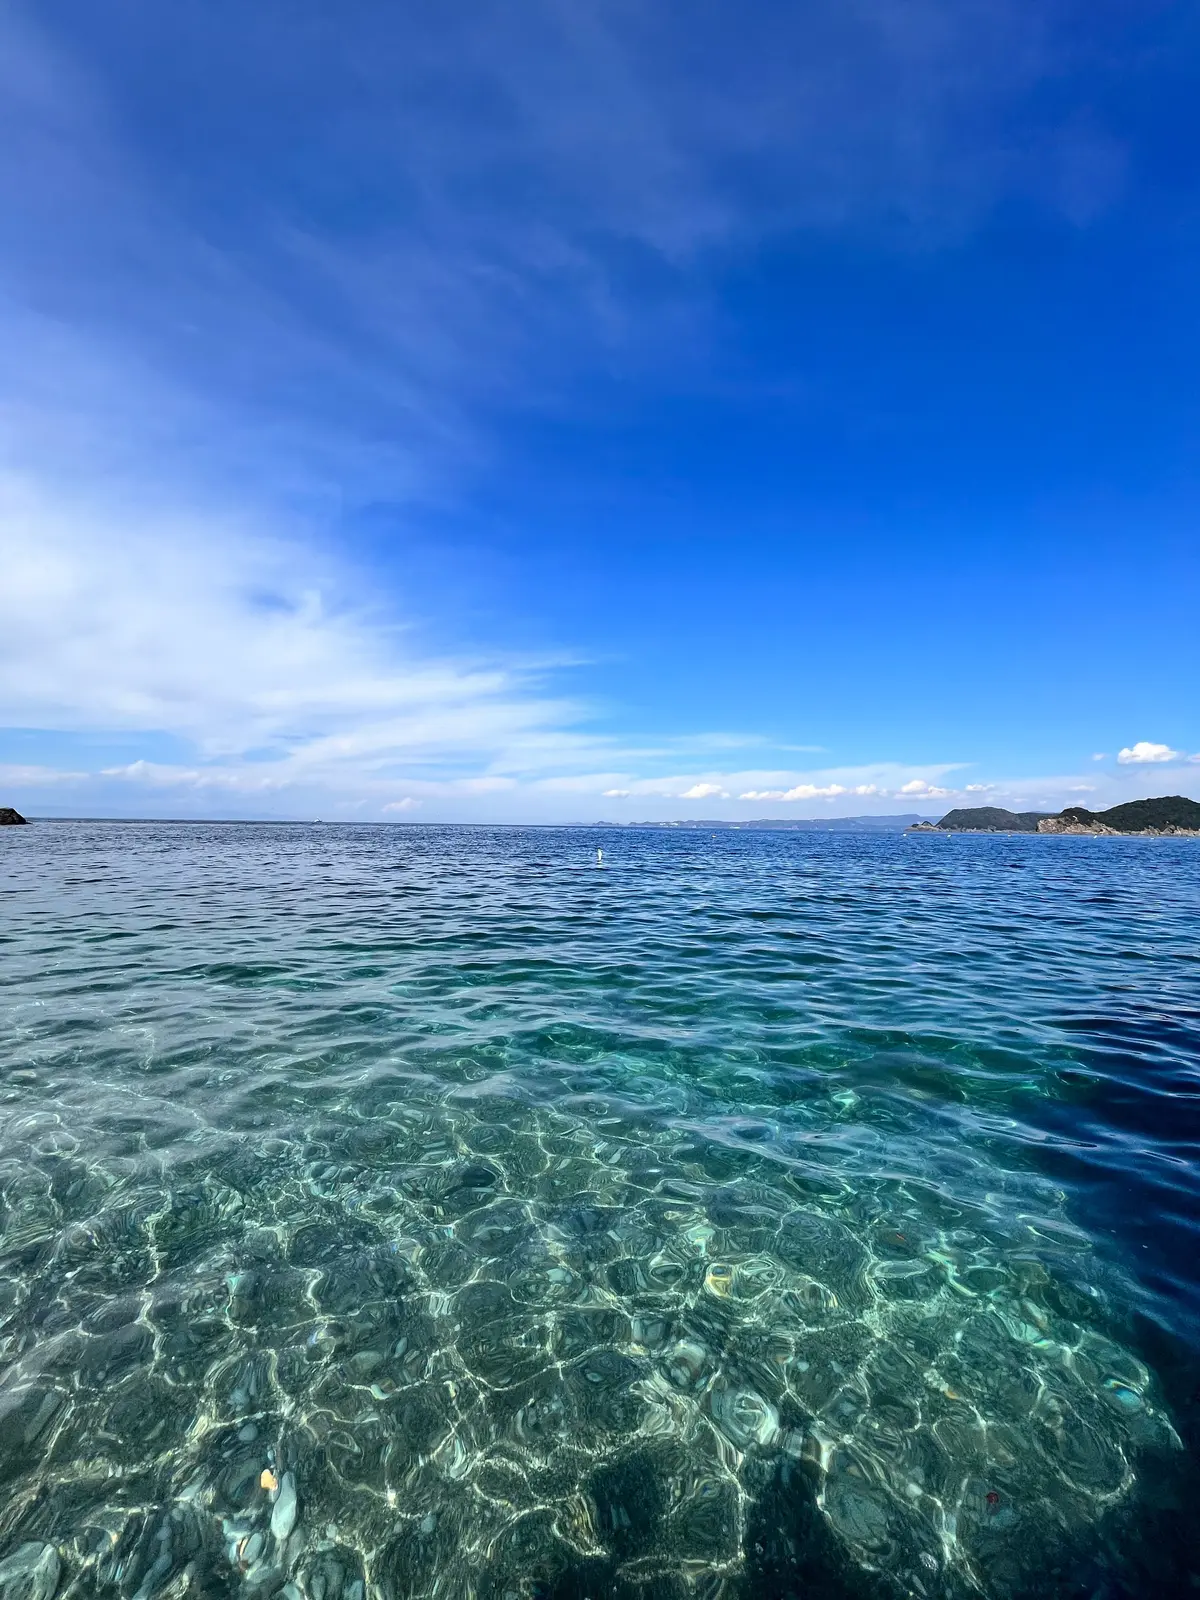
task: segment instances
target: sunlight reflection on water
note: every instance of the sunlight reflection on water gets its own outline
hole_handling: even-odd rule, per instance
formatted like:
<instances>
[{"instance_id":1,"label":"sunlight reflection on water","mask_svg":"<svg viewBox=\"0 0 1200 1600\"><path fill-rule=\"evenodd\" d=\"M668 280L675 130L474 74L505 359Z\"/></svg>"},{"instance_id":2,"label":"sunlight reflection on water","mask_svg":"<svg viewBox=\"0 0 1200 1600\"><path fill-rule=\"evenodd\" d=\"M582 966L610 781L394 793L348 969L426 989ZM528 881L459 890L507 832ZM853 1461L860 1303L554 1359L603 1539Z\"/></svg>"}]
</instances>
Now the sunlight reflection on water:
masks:
<instances>
[{"instance_id":1,"label":"sunlight reflection on water","mask_svg":"<svg viewBox=\"0 0 1200 1600\"><path fill-rule=\"evenodd\" d=\"M945 842L898 838L607 835L599 871L591 831L40 825L10 853L2 1013L0 1321L0 1596L282 1594L307 1600L606 1592L735 1595L763 1554L764 1509L781 1495L815 1507L823 1564L804 1592L844 1594L861 1580L920 1595L1056 1593L1051 1572L1092 1556L1096 1529L1136 1500L1141 1468L1183 1455L1170 1407L1125 1330L1145 1291L1044 1153L1047 1107L1069 1103L1073 1073L1094 1071L1056 1015L1116 1010L1136 959L1136 997L1169 1008L1181 953L1194 951L1197 869L1179 844L1177 878L1147 849L1118 862L1102 924L1081 911L1097 870L1071 840ZM1142 916L1147 879L1175 894L1177 914Z\"/></svg>"}]
</instances>

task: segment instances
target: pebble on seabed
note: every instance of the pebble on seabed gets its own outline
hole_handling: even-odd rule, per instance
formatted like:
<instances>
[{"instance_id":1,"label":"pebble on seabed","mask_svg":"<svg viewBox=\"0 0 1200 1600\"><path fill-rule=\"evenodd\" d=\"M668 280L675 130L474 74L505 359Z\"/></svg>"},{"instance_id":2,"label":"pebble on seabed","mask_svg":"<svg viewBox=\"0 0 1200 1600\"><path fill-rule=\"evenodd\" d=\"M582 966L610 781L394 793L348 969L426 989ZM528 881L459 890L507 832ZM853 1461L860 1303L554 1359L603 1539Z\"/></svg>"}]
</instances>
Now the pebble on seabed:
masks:
<instances>
[{"instance_id":1,"label":"pebble on seabed","mask_svg":"<svg viewBox=\"0 0 1200 1600\"><path fill-rule=\"evenodd\" d=\"M1108 1394L1122 1409L1132 1412L1144 1409L1145 1402L1140 1394L1129 1386L1116 1379L1112 1378L1105 1380L1103 1387Z\"/></svg>"},{"instance_id":2,"label":"pebble on seabed","mask_svg":"<svg viewBox=\"0 0 1200 1600\"><path fill-rule=\"evenodd\" d=\"M295 1524L298 1510L297 1494L293 1473L285 1472L282 1477L271 1518L270 1529L273 1536L281 1543L286 1540Z\"/></svg>"},{"instance_id":3,"label":"pebble on seabed","mask_svg":"<svg viewBox=\"0 0 1200 1600\"><path fill-rule=\"evenodd\" d=\"M709 1291L723 1298L729 1296L732 1288L733 1278L732 1268L724 1264L713 1264L708 1270L706 1276L706 1286Z\"/></svg>"}]
</instances>

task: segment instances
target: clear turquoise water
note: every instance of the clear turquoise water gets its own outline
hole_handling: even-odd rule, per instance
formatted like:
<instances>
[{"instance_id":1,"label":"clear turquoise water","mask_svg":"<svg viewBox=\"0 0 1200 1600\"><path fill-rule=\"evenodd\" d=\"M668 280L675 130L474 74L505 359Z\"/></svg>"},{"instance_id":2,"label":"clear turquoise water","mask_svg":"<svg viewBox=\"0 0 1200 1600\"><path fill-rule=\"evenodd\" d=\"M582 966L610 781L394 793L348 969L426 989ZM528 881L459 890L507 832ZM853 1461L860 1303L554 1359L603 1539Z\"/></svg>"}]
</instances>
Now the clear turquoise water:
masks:
<instances>
[{"instance_id":1,"label":"clear turquoise water","mask_svg":"<svg viewBox=\"0 0 1200 1600\"><path fill-rule=\"evenodd\" d=\"M1200 1259L1200 849L1191 841L45 823L0 833L0 1596L399 1598L403 1596L1083 1595L1188 1592Z\"/></svg>"}]
</instances>

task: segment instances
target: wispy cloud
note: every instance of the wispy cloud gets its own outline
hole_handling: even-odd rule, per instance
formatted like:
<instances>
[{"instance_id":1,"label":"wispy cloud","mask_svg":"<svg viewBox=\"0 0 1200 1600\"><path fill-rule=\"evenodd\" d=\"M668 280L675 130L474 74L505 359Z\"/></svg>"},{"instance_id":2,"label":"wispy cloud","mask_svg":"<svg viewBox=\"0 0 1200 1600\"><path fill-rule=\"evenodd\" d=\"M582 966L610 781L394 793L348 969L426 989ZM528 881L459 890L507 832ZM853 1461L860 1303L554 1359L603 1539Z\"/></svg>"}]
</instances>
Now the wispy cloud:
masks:
<instances>
[{"instance_id":1,"label":"wispy cloud","mask_svg":"<svg viewBox=\"0 0 1200 1600\"><path fill-rule=\"evenodd\" d=\"M60 786L76 786L86 783L95 776L87 770L76 770L44 764L14 763L0 763L0 783L8 790L44 791Z\"/></svg>"},{"instance_id":2,"label":"wispy cloud","mask_svg":"<svg viewBox=\"0 0 1200 1600\"><path fill-rule=\"evenodd\" d=\"M458 660L432 655L390 605L379 604L364 577L278 529L217 513L130 500L103 507L94 493L77 500L8 474L0 478L0 531L10 558L0 596L0 699L7 724L64 740L62 765L12 764L5 777L22 792L76 791L117 810L202 809L391 816L433 806L467 813L502 807L537 815L592 806L601 799L674 805L743 800L879 800L913 782L928 792L933 770L873 767L806 773L670 769L669 761L753 748L762 738L731 732L630 741L597 728L594 707L549 688L565 668L544 660ZM128 736L173 740L181 758L138 756L81 768L72 741L84 733L97 743Z\"/></svg>"},{"instance_id":3,"label":"wispy cloud","mask_svg":"<svg viewBox=\"0 0 1200 1600\"><path fill-rule=\"evenodd\" d=\"M540 745L569 740L584 711L577 703L545 693L546 663L444 660L422 651L395 616L366 602L364 581L302 544L231 519L138 506L98 514L94 500L79 505L8 477L0 481L0 526L7 555L5 581L0 587L0 697L7 725L68 733L130 731L171 735L188 743L198 759L180 766L139 760L103 774L134 783L222 787L246 792L311 785L387 788L396 762L435 773L509 763L529 768Z\"/></svg>"}]
</instances>

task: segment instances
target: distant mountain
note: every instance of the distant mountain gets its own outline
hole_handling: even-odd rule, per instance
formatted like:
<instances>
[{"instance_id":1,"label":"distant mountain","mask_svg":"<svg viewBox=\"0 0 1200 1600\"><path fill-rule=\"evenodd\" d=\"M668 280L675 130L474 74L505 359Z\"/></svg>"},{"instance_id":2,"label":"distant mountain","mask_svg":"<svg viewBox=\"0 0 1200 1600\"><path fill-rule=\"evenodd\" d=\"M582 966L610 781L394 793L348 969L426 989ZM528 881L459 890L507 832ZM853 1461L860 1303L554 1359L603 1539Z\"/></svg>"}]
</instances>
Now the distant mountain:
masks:
<instances>
[{"instance_id":1,"label":"distant mountain","mask_svg":"<svg viewBox=\"0 0 1200 1600\"><path fill-rule=\"evenodd\" d=\"M951 811L935 825L942 831L1068 833L1091 834L1200 834L1200 803L1182 796L1170 796L1125 803L1098 813L1079 807L1070 807L1058 814L1031 812L1016 813L997 807L960 808Z\"/></svg>"},{"instance_id":2,"label":"distant mountain","mask_svg":"<svg viewBox=\"0 0 1200 1600\"><path fill-rule=\"evenodd\" d=\"M1048 819L1039 827L1041 832L1170 833L1200 833L1200 803L1183 796L1167 796L1125 803L1098 813L1079 807L1066 808L1058 817Z\"/></svg>"},{"instance_id":3,"label":"distant mountain","mask_svg":"<svg viewBox=\"0 0 1200 1600\"><path fill-rule=\"evenodd\" d=\"M999 807L955 808L937 823L938 828L949 831L1028 832L1038 832L1039 821L1052 814L1036 812L1014 813Z\"/></svg>"}]
</instances>

